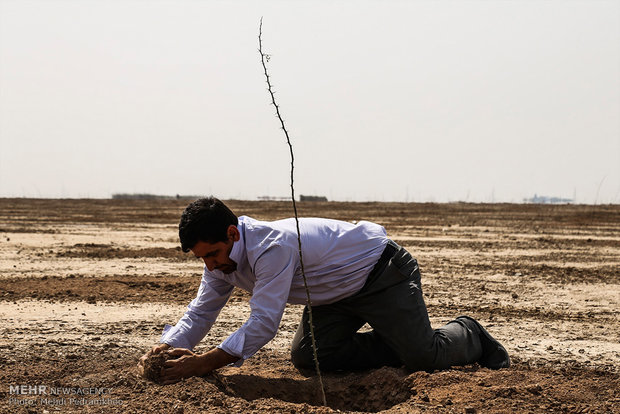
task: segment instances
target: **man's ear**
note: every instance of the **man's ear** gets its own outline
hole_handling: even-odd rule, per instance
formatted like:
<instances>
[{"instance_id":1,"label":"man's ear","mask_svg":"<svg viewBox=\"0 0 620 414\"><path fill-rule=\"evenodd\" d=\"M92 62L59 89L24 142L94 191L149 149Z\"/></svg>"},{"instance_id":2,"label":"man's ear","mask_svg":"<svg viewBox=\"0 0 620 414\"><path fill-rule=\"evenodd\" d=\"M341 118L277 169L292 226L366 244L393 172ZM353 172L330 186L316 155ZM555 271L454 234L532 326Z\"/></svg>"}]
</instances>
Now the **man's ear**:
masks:
<instances>
[{"instance_id":1,"label":"man's ear","mask_svg":"<svg viewBox=\"0 0 620 414\"><path fill-rule=\"evenodd\" d=\"M227 234L230 240L231 238L233 242L236 242L240 240L240 235L239 231L236 226L232 225L230 225L227 230Z\"/></svg>"}]
</instances>

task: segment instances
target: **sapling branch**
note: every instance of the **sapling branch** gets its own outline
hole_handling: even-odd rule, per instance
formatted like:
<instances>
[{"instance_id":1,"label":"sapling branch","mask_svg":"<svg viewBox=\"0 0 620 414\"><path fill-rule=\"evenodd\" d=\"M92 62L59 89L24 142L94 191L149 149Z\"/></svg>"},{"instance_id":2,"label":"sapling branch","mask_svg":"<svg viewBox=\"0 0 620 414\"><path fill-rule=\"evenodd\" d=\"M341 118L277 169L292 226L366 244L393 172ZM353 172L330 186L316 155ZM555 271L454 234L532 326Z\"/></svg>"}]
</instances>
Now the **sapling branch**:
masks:
<instances>
[{"instance_id":1,"label":"sapling branch","mask_svg":"<svg viewBox=\"0 0 620 414\"><path fill-rule=\"evenodd\" d=\"M258 41L259 39L259 51L269 93L271 98L272 104L275 108L277 117L281 123L281 128L284 132L289 149L291 162L290 175L290 179L291 197L293 206L296 225L297 237L301 271L306 294L309 326L315 367L317 373L323 405L327 405L324 387L319 366L317 350L314 331L310 293L304 268L301 238L298 215L295 198L294 181L294 154L292 144L278 105L277 105L266 63L270 60L270 56L264 53L262 47L262 17L260 21Z\"/></svg>"}]
</instances>

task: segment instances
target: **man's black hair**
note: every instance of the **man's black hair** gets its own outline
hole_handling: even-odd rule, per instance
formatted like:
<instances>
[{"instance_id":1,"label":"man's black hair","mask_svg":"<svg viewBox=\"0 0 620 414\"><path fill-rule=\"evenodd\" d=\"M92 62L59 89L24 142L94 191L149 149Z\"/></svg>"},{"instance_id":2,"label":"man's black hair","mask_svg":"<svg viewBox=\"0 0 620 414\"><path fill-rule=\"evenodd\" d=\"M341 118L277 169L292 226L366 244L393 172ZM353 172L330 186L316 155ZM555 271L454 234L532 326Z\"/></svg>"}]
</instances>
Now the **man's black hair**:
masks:
<instances>
[{"instance_id":1,"label":"man's black hair","mask_svg":"<svg viewBox=\"0 0 620 414\"><path fill-rule=\"evenodd\" d=\"M214 197L200 198L188 205L182 214L179 226L179 236L181 243L181 247L184 252L188 252L199 241L210 243L225 242L228 240L227 230L230 225L238 226L238 218L223 202Z\"/></svg>"}]
</instances>

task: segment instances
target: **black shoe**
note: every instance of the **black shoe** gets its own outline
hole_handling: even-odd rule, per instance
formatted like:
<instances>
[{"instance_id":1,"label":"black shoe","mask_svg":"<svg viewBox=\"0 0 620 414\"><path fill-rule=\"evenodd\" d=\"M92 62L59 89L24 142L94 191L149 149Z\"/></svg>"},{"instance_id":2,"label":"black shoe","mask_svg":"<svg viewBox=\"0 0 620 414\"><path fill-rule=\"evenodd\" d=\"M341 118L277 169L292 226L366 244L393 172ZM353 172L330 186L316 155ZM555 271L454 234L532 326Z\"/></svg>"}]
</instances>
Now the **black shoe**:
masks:
<instances>
[{"instance_id":1,"label":"black shoe","mask_svg":"<svg viewBox=\"0 0 620 414\"><path fill-rule=\"evenodd\" d=\"M456 319L458 320L462 320L471 328L475 331L474 325L478 328L482 349L482 355L479 361L478 361L481 366L492 369L510 368L510 358L505 348L495 339L490 335L484 327L474 319L468 316L461 316Z\"/></svg>"}]
</instances>

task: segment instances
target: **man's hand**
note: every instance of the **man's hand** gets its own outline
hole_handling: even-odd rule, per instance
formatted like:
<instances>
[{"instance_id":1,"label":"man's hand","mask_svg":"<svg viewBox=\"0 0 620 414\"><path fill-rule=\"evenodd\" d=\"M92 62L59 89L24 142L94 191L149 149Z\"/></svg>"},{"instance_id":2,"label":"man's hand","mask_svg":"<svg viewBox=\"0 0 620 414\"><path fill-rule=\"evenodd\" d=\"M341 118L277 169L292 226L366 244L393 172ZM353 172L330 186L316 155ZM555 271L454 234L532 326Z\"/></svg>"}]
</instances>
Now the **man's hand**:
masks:
<instances>
[{"instance_id":1,"label":"man's hand","mask_svg":"<svg viewBox=\"0 0 620 414\"><path fill-rule=\"evenodd\" d=\"M154 354L156 354L162 352L171 348L171 346L167 344L163 343L155 346L140 358L138 363L137 366L138 372L140 376L144 376L144 364L147 358Z\"/></svg>"},{"instance_id":2,"label":"man's hand","mask_svg":"<svg viewBox=\"0 0 620 414\"><path fill-rule=\"evenodd\" d=\"M177 348L166 352L170 355L170 359L165 362L160 379L160 383L163 385L175 383L184 378L195 376L200 376L205 375L210 372L205 360L205 355L196 354L188 349Z\"/></svg>"},{"instance_id":3,"label":"man's hand","mask_svg":"<svg viewBox=\"0 0 620 414\"><path fill-rule=\"evenodd\" d=\"M233 356L218 348L213 349L204 354L196 354L189 350L180 348L167 351L171 358L177 358L166 361L160 379L162 385L175 383L184 378L195 376L203 376L216 369L237 361L239 358Z\"/></svg>"}]
</instances>

